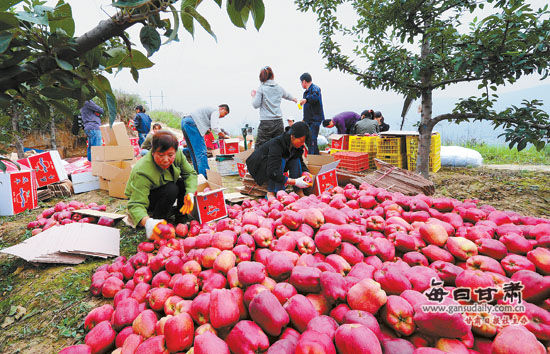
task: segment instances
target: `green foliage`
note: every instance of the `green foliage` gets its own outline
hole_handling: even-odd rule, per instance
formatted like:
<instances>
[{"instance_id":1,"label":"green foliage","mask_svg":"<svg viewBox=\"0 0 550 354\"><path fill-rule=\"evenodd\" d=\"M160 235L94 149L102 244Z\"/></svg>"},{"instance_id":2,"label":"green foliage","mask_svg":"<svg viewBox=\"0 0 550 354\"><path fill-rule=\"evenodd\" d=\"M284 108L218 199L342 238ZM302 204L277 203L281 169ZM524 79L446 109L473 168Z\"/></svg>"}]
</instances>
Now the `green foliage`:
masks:
<instances>
[{"instance_id":1,"label":"green foliage","mask_svg":"<svg viewBox=\"0 0 550 354\"><path fill-rule=\"evenodd\" d=\"M125 123L129 123L127 122L136 115L135 108L137 105L141 105L145 107L146 103L139 95L126 93L122 91L115 90L114 94L116 98L117 112L117 118Z\"/></svg>"},{"instance_id":2,"label":"green foliage","mask_svg":"<svg viewBox=\"0 0 550 354\"><path fill-rule=\"evenodd\" d=\"M152 111L148 113L154 121L158 121L161 122L167 126L174 129L181 129L181 117L182 117L181 113L174 111Z\"/></svg>"},{"instance_id":3,"label":"green foliage","mask_svg":"<svg viewBox=\"0 0 550 354\"><path fill-rule=\"evenodd\" d=\"M550 165L550 145L546 145L543 149L539 150L533 146L524 149L520 151L516 148L509 149L509 147L497 145L489 145L474 141L469 141L460 145L478 151L483 156L484 164L541 164Z\"/></svg>"},{"instance_id":4,"label":"green foliage","mask_svg":"<svg viewBox=\"0 0 550 354\"><path fill-rule=\"evenodd\" d=\"M550 51L550 12L547 5L541 9L534 9L524 0L510 0L479 2L446 0L429 2L414 0L337 0L325 1L295 0L299 10L314 12L319 23L322 40L320 49L329 69L336 69L354 76L365 88L391 90L412 99L421 98L423 110L419 131L422 136L428 136L439 121L491 120L495 126L505 127L505 139L520 150L530 143L540 149L550 141L550 121L547 114L541 110L539 101L524 101L521 107L511 107L501 112L494 111L493 104L498 97L494 93L499 86L512 84L524 75L535 74L544 79L550 74L550 63L547 56ZM482 92L479 97L472 97L459 101L453 112L432 117L432 92L461 82L477 82ZM420 171L427 176L429 147L421 141L419 149ZM486 17L475 18L467 27L462 18L471 13ZM354 9L358 21L349 21L349 9ZM486 4L492 7L485 12L481 12ZM345 21L341 14L345 12L347 17Z\"/></svg>"},{"instance_id":5,"label":"green foliage","mask_svg":"<svg viewBox=\"0 0 550 354\"><path fill-rule=\"evenodd\" d=\"M161 48L161 36L167 37L166 43L178 39L180 20L186 30L193 35L195 21L215 38L211 25L197 9L202 0L156 0L113 1L112 6L117 10L111 19L102 22L81 37L74 37L75 25L70 4L63 0L59 0L54 7L44 6L45 0L4 0L0 6L0 108L7 109L14 100L28 107L48 121L54 107L56 112L71 117L73 110L66 100L73 100L78 108L86 100L98 97L107 110L111 123L115 120L117 113L116 98L107 79L101 75L104 71L111 73L127 68L137 82L139 78L138 71L155 65L148 58ZM255 27L259 28L263 22L265 9L262 0L227 0L227 12L234 23L234 13L240 13L239 27L244 27L251 12ZM132 43L124 31L135 24L142 24L139 40L147 52L147 56L132 47ZM182 1L179 15L174 4ZM219 6L223 5L221 0L213 0Z\"/></svg>"}]
</instances>

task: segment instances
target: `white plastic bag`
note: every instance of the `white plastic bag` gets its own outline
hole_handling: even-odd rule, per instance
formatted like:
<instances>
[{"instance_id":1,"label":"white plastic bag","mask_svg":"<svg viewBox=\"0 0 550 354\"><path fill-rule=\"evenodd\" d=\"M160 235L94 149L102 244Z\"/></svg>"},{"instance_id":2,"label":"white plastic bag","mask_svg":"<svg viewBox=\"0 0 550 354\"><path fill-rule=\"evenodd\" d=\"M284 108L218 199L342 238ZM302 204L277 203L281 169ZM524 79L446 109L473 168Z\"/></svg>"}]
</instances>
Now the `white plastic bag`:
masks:
<instances>
[{"instance_id":1,"label":"white plastic bag","mask_svg":"<svg viewBox=\"0 0 550 354\"><path fill-rule=\"evenodd\" d=\"M469 166L473 167L477 167L481 166L483 162L483 158L481 154L474 150L463 147L457 146L441 146L441 166L460 167L465 167Z\"/></svg>"}]
</instances>

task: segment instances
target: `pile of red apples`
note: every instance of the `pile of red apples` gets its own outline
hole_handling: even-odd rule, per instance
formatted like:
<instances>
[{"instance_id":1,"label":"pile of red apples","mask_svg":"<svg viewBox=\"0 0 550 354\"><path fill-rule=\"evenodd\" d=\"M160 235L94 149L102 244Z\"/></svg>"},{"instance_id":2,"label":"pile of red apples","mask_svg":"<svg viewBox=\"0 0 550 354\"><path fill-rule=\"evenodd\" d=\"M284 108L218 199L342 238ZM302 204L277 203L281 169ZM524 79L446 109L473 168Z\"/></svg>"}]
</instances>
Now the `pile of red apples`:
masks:
<instances>
[{"instance_id":1,"label":"pile of red apples","mask_svg":"<svg viewBox=\"0 0 550 354\"><path fill-rule=\"evenodd\" d=\"M89 216L85 216L79 213L73 212L76 210L83 209L87 209L99 211L106 211L106 205L99 205L94 202L87 204L77 201L70 201L66 203L62 201L59 202L53 207L46 209L36 216L36 220L28 223L27 228L28 230L32 230L32 236L33 236L52 227L76 222L83 223L92 223L110 227L114 225L114 220L111 218L103 216L99 217Z\"/></svg>"},{"instance_id":2,"label":"pile of red apples","mask_svg":"<svg viewBox=\"0 0 550 354\"><path fill-rule=\"evenodd\" d=\"M137 253L129 258L119 257L111 264L100 266L92 276L91 292L114 301L92 310L85 319L85 343L65 348L59 353L216 353L384 353L388 354L427 353L546 353L550 343L550 220L501 211L473 200L462 201L418 195L411 197L362 184L359 189L352 185L334 188L331 192L299 198L297 194L280 192L270 200L246 200L240 205L228 206L228 218L202 225L195 222L164 228L161 241L139 243ZM469 323L463 313L425 312L422 305L440 303L430 301L426 295L437 283L450 294L457 288L497 288L491 304L511 303L503 294L503 284L519 282L525 287L521 292L527 323L504 325L488 321ZM459 305L452 295L445 295L440 304ZM479 302L475 296L468 302L461 300L460 304ZM485 317L510 315L495 312Z\"/></svg>"}]
</instances>

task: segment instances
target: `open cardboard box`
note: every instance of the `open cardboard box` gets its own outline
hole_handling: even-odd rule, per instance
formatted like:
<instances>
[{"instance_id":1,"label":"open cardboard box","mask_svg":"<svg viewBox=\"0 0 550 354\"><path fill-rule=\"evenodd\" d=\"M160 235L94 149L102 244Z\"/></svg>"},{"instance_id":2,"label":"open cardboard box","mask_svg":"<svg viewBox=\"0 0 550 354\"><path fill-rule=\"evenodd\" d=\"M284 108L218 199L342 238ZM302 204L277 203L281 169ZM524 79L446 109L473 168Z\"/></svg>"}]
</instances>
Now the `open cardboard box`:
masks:
<instances>
[{"instance_id":1,"label":"open cardboard box","mask_svg":"<svg viewBox=\"0 0 550 354\"><path fill-rule=\"evenodd\" d=\"M244 178L247 172L246 160L254 151L253 149L249 149L238 153L234 155L234 159L235 159L237 164L237 168L239 172L239 177Z\"/></svg>"},{"instance_id":2,"label":"open cardboard box","mask_svg":"<svg viewBox=\"0 0 550 354\"><path fill-rule=\"evenodd\" d=\"M126 130L125 124L122 122L115 122L111 127L109 124L101 125L100 128L105 145L114 146L118 145L119 146L131 146L131 142Z\"/></svg>"},{"instance_id":3,"label":"open cardboard box","mask_svg":"<svg viewBox=\"0 0 550 354\"><path fill-rule=\"evenodd\" d=\"M314 185L308 190L317 195L321 194L325 191L329 191L338 185L336 169L339 163L339 160L334 160L333 156L313 155L309 155L307 158L307 165L310 172L314 177Z\"/></svg>"},{"instance_id":4,"label":"open cardboard box","mask_svg":"<svg viewBox=\"0 0 550 354\"><path fill-rule=\"evenodd\" d=\"M226 155L239 153L239 139L235 138L230 138L232 139L221 139L219 140L220 150L221 154L226 154Z\"/></svg>"},{"instance_id":5,"label":"open cardboard box","mask_svg":"<svg viewBox=\"0 0 550 354\"><path fill-rule=\"evenodd\" d=\"M226 188L223 187L222 177L218 173L207 170L208 180L201 175L198 176L198 181L197 192L195 196L195 206L193 211L193 215L201 224L227 217L227 210L223 192Z\"/></svg>"}]
</instances>

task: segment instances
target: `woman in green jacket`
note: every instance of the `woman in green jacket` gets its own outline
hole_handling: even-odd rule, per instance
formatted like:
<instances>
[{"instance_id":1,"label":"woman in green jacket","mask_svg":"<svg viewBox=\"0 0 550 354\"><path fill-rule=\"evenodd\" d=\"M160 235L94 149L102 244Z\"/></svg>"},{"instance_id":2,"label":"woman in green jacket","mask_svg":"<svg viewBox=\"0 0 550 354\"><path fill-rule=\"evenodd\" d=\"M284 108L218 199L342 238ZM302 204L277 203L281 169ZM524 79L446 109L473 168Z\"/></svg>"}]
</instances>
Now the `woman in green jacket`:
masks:
<instances>
[{"instance_id":1,"label":"woman in green jacket","mask_svg":"<svg viewBox=\"0 0 550 354\"><path fill-rule=\"evenodd\" d=\"M147 238L154 239L159 229L155 227L160 223L165 223L165 219L171 214L174 203L177 199L177 209L183 214L189 213L193 207L193 197L197 187L197 175L194 169L187 161L182 151L178 149L178 140L175 135L168 131L160 131L153 136L151 151L141 158L133 168L126 186L125 193L129 198L128 205L128 213L133 223L145 227Z\"/></svg>"}]
</instances>

